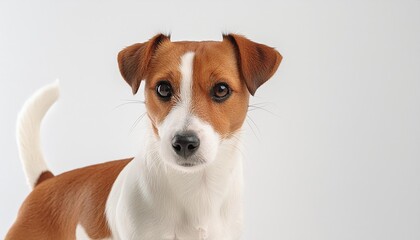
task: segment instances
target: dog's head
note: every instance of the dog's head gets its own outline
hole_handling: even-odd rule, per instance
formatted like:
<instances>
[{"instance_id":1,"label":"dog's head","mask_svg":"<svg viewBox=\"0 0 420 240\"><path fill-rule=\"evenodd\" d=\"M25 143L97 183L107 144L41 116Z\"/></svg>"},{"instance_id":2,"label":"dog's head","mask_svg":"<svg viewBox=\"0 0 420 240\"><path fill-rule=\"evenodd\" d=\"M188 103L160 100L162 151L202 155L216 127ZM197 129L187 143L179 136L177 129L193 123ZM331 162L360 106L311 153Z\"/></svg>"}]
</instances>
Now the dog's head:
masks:
<instances>
[{"instance_id":1,"label":"dog's head","mask_svg":"<svg viewBox=\"0 0 420 240\"><path fill-rule=\"evenodd\" d=\"M242 36L233 34L223 35L223 41L219 42L212 41L198 42L171 42L169 36L158 34L147 42L135 44L126 48L119 53L118 58L119 68L124 79L132 88L133 94L137 93L141 81L145 80L145 99L147 114L150 119L154 133L157 139L161 156L165 162L184 169L192 169L201 167L215 160L221 144L225 141L235 137L234 134L241 128L246 116L249 102L249 94L254 95L255 91L274 74L278 67L282 58L280 54L272 48L249 40Z\"/></svg>"}]
</instances>

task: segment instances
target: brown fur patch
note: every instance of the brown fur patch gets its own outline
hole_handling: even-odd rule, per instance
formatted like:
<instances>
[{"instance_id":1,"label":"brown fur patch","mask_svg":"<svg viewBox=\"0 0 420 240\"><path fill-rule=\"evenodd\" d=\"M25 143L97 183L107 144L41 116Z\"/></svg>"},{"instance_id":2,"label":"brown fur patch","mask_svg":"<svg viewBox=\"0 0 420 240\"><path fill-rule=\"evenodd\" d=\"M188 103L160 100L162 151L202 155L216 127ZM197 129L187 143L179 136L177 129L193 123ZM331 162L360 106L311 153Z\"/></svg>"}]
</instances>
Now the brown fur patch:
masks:
<instances>
[{"instance_id":1,"label":"brown fur patch","mask_svg":"<svg viewBox=\"0 0 420 240\"><path fill-rule=\"evenodd\" d=\"M85 229L89 237L96 239L110 237L111 234L106 221L105 212L105 207L108 195L116 178L120 172L132 159L124 159L126 160L113 161L74 170L67 172L41 182L29 195L21 206L17 219L4 239L75 239L75 231L77 224L81 224Z\"/></svg>"},{"instance_id":2,"label":"brown fur patch","mask_svg":"<svg viewBox=\"0 0 420 240\"><path fill-rule=\"evenodd\" d=\"M42 172L42 173L39 177L35 185L36 186L42 182L50 178L54 177L54 175L49 171L44 171L46 172Z\"/></svg>"},{"instance_id":3,"label":"brown fur patch","mask_svg":"<svg viewBox=\"0 0 420 240\"><path fill-rule=\"evenodd\" d=\"M193 83L192 104L193 113L203 120L207 122L223 137L227 137L240 129L246 116L249 100L249 95L245 83L241 81L238 69L234 50L230 44L225 42L213 42L201 46L196 50L195 55L193 71ZM232 93L229 98L222 102L213 101L212 94L213 87L218 83L224 83L228 84L232 91Z\"/></svg>"}]
</instances>

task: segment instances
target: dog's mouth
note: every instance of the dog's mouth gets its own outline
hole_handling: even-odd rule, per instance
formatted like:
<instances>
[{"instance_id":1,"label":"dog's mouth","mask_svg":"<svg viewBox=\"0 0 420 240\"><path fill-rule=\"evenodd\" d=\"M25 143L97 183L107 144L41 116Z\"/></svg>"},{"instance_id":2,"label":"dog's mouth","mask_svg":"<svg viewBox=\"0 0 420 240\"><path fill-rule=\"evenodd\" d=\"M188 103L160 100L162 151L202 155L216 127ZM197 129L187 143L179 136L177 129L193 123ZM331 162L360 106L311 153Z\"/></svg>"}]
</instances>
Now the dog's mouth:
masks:
<instances>
[{"instance_id":1,"label":"dog's mouth","mask_svg":"<svg viewBox=\"0 0 420 240\"><path fill-rule=\"evenodd\" d=\"M196 166L202 165L205 162L201 161L193 160L187 160L183 159L181 160L177 160L176 164L182 167L189 168Z\"/></svg>"},{"instance_id":2,"label":"dog's mouth","mask_svg":"<svg viewBox=\"0 0 420 240\"><path fill-rule=\"evenodd\" d=\"M190 163L184 162L186 163L179 163L180 166L187 167L192 167L196 165L196 163Z\"/></svg>"}]
</instances>

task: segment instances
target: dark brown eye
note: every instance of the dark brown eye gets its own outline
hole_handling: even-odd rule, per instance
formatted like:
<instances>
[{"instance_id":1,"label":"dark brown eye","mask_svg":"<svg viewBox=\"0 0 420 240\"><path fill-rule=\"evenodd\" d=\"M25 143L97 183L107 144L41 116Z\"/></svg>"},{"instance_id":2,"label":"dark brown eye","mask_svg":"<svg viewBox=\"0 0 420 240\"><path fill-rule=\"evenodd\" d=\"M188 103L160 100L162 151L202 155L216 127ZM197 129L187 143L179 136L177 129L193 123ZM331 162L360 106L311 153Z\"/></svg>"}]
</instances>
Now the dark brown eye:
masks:
<instances>
[{"instance_id":1,"label":"dark brown eye","mask_svg":"<svg viewBox=\"0 0 420 240\"><path fill-rule=\"evenodd\" d=\"M159 97L163 100L165 101L169 101L172 96L172 88L169 82L167 81L162 81L158 83L156 87L156 92Z\"/></svg>"},{"instance_id":2,"label":"dark brown eye","mask_svg":"<svg viewBox=\"0 0 420 240\"><path fill-rule=\"evenodd\" d=\"M231 94L231 90L227 84L225 83L218 83L213 87L212 92L212 97L214 101L218 102L222 102L226 100Z\"/></svg>"}]
</instances>

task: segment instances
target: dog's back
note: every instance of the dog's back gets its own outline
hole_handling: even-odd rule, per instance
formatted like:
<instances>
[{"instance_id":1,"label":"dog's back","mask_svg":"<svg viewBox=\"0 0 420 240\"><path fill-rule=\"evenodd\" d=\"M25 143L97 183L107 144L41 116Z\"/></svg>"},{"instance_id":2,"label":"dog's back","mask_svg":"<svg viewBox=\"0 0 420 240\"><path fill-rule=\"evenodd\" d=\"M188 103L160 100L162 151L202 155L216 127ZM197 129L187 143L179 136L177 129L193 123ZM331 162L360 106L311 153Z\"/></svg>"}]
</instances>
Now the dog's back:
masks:
<instances>
[{"instance_id":1,"label":"dog's back","mask_svg":"<svg viewBox=\"0 0 420 240\"><path fill-rule=\"evenodd\" d=\"M124 159L86 167L70 171L48 179L36 186L26 199L21 207L16 221L5 238L8 239L76 239L76 229L77 225L81 225L89 236L95 239L109 238L111 234L106 222L105 211L105 206L107 197L116 178L121 171L131 159Z\"/></svg>"}]
</instances>

